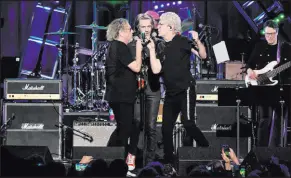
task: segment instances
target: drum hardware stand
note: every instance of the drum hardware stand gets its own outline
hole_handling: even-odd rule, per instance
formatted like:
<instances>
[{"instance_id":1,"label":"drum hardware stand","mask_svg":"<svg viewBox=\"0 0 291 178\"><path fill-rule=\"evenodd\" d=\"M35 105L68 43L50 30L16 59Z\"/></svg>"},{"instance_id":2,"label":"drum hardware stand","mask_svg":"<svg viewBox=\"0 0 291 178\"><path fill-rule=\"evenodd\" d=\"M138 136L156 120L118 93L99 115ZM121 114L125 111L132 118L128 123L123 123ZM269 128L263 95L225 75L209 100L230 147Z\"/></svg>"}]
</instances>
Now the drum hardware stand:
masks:
<instances>
[{"instance_id":1,"label":"drum hardware stand","mask_svg":"<svg viewBox=\"0 0 291 178\"><path fill-rule=\"evenodd\" d=\"M87 108L90 110L92 110L94 106L94 92L95 94L94 87L94 83L93 85L94 77L95 61L97 56L96 55L98 49L97 48L98 39L97 34L98 36L97 30L96 28L92 28L92 38L91 36L92 44L92 52L94 56L92 56L91 61L91 76L90 89L88 93L87 99ZM88 97L90 97L90 101L89 103L89 99ZM94 21L93 24L95 23Z\"/></svg>"},{"instance_id":2,"label":"drum hardware stand","mask_svg":"<svg viewBox=\"0 0 291 178\"><path fill-rule=\"evenodd\" d=\"M79 85L80 87L80 82L78 86L77 85L77 70L78 64L77 66L78 60L78 53L79 43L76 43L75 48L75 52L73 60L73 64L74 78L74 84L73 93L74 103L74 107L76 107L81 103L77 102L79 101L79 97L81 93L82 97L83 97L86 95L80 90Z\"/></svg>"}]
</instances>

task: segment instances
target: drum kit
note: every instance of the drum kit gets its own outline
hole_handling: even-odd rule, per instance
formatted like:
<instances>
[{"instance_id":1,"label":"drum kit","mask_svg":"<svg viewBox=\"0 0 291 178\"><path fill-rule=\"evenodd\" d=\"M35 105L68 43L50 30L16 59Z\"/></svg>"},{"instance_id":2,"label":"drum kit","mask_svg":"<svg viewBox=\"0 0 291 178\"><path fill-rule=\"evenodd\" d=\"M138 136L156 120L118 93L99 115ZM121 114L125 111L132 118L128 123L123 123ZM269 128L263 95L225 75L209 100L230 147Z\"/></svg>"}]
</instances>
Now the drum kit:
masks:
<instances>
[{"instance_id":1,"label":"drum kit","mask_svg":"<svg viewBox=\"0 0 291 178\"><path fill-rule=\"evenodd\" d=\"M106 55L109 43L99 43L102 45L98 45L97 34L98 30L107 30L107 27L99 26L94 23L90 24L92 25L80 25L76 26L76 28L92 30L92 34L91 38L92 42L92 50L80 47L78 42L74 45L70 45L66 46L64 43L64 37L68 35L78 35L74 32L67 32L60 30L61 31L47 33L44 35L60 35L60 44L56 46L59 50L59 77L61 78L64 71L71 76L72 76L73 86L67 88L72 88L72 91L68 91L66 95L67 99L67 103L70 109L76 110L103 111L108 111L109 107L108 103L104 99L105 91L106 87L105 78L105 65ZM74 48L74 56L72 60L73 64L71 67L68 67L68 58L66 64L66 68L62 68L62 57L65 49L69 48ZM84 64L80 65L78 56L81 55L90 56Z\"/></svg>"}]
</instances>

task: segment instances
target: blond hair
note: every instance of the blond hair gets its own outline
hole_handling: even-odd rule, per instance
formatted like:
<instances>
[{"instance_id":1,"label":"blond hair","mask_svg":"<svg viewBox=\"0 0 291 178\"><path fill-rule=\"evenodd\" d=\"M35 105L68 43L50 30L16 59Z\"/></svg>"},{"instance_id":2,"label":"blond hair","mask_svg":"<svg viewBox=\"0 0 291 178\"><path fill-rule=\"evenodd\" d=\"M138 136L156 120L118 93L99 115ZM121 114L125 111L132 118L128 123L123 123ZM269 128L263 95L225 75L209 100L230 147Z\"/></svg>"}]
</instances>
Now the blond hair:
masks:
<instances>
[{"instance_id":1,"label":"blond hair","mask_svg":"<svg viewBox=\"0 0 291 178\"><path fill-rule=\"evenodd\" d=\"M106 37L108 41L112 41L118 38L119 34L119 31L123 29L126 24L128 24L128 20L123 18L119 18L114 20L108 25L107 33L106 31Z\"/></svg>"}]
</instances>

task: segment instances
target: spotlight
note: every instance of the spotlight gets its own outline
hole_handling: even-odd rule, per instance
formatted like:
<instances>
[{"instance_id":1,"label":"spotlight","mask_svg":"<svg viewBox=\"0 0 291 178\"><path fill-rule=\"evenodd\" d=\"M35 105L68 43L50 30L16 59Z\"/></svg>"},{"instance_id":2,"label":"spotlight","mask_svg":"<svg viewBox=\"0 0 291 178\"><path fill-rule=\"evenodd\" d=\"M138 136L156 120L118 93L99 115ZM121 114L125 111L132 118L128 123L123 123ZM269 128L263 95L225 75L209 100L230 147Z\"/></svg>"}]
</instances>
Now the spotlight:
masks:
<instances>
[{"instance_id":1,"label":"spotlight","mask_svg":"<svg viewBox=\"0 0 291 178\"><path fill-rule=\"evenodd\" d=\"M171 3L167 3L167 6L171 5L169 4Z\"/></svg>"},{"instance_id":2,"label":"spotlight","mask_svg":"<svg viewBox=\"0 0 291 178\"><path fill-rule=\"evenodd\" d=\"M278 19L282 19L281 20L285 18L285 15L283 13L278 16L280 18Z\"/></svg>"},{"instance_id":3,"label":"spotlight","mask_svg":"<svg viewBox=\"0 0 291 178\"><path fill-rule=\"evenodd\" d=\"M162 4L161 7L162 9L164 6L164 4Z\"/></svg>"},{"instance_id":4,"label":"spotlight","mask_svg":"<svg viewBox=\"0 0 291 178\"><path fill-rule=\"evenodd\" d=\"M178 1L178 4L182 4L182 1Z\"/></svg>"},{"instance_id":5,"label":"spotlight","mask_svg":"<svg viewBox=\"0 0 291 178\"><path fill-rule=\"evenodd\" d=\"M275 22L278 23L280 22L280 19L278 18L276 18L272 20Z\"/></svg>"},{"instance_id":6,"label":"spotlight","mask_svg":"<svg viewBox=\"0 0 291 178\"><path fill-rule=\"evenodd\" d=\"M158 6L156 5L155 4L154 9L158 9Z\"/></svg>"},{"instance_id":7,"label":"spotlight","mask_svg":"<svg viewBox=\"0 0 291 178\"><path fill-rule=\"evenodd\" d=\"M172 4L175 5L177 3L173 2Z\"/></svg>"}]
</instances>

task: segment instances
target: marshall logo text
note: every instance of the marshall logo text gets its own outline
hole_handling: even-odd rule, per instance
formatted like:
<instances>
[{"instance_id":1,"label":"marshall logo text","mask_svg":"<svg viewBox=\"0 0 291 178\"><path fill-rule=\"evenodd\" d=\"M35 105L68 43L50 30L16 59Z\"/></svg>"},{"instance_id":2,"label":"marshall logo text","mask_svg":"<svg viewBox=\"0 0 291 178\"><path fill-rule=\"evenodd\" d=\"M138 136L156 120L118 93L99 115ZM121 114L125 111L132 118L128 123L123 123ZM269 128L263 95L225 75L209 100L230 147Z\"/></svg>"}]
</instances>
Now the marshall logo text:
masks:
<instances>
[{"instance_id":1,"label":"marshall logo text","mask_svg":"<svg viewBox=\"0 0 291 178\"><path fill-rule=\"evenodd\" d=\"M44 90L45 85L44 87L44 85L39 86L35 85L36 86L31 86L30 84L26 84L25 87L22 88L23 91L35 91Z\"/></svg>"}]
</instances>

